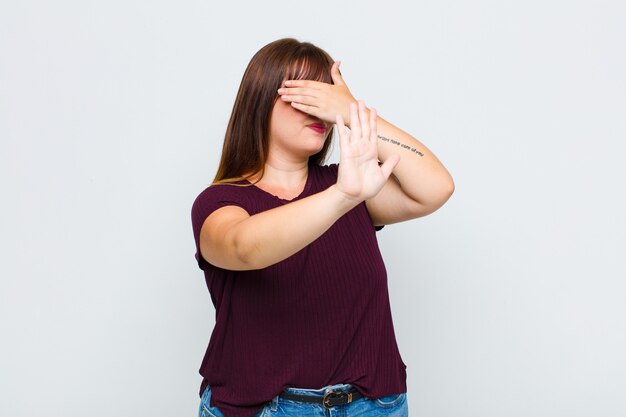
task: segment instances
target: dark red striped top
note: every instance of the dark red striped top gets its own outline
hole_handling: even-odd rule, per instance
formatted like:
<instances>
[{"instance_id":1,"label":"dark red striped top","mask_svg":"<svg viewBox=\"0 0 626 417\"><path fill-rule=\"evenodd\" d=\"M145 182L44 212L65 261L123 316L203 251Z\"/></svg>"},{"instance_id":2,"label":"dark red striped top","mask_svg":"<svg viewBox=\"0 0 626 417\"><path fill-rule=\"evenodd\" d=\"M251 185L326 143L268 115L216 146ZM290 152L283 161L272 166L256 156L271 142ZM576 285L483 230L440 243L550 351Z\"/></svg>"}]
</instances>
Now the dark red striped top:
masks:
<instances>
[{"instance_id":1,"label":"dark red striped top","mask_svg":"<svg viewBox=\"0 0 626 417\"><path fill-rule=\"evenodd\" d=\"M281 199L255 186L212 185L203 190L194 201L191 213L198 265L204 272L206 282L216 313L216 322L199 371L203 378L200 389L201 396L207 384L212 388L211 406L216 406L228 417L250 417L259 412L265 404L287 387L316 388L339 383L349 383L366 396L373 398L406 392L406 368L397 346L389 300L386 269L379 248L375 232L385 226L374 228L364 201L340 218L321 236L303 249L282 261L263 269L243 271L226 270L210 264L199 254L200 227L211 212L226 205L240 206L253 215L317 193L337 182L338 164L322 166L310 164L304 191L293 200Z\"/></svg>"}]
</instances>

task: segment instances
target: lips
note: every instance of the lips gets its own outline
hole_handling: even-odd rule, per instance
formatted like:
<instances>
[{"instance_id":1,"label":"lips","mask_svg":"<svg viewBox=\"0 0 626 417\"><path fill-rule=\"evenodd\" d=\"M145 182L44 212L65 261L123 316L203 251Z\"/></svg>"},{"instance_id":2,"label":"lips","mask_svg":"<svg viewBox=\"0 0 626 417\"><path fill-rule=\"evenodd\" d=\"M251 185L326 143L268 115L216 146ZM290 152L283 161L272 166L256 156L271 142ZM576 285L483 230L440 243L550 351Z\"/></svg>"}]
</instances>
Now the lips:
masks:
<instances>
[{"instance_id":1,"label":"lips","mask_svg":"<svg viewBox=\"0 0 626 417\"><path fill-rule=\"evenodd\" d=\"M307 126L315 130L320 133L321 133L325 132L326 128L327 127L323 124L319 123L312 123L314 124L310 124Z\"/></svg>"}]
</instances>

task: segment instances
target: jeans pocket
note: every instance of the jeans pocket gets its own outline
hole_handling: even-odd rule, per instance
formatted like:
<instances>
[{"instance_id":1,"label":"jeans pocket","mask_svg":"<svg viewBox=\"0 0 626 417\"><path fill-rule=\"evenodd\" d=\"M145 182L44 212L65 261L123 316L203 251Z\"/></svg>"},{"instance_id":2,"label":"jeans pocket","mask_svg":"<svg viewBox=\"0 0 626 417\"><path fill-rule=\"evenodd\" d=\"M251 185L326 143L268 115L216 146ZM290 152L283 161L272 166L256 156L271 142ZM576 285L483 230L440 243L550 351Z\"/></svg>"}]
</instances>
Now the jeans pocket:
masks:
<instances>
[{"instance_id":1,"label":"jeans pocket","mask_svg":"<svg viewBox=\"0 0 626 417\"><path fill-rule=\"evenodd\" d=\"M222 417L221 412L215 407L210 407L210 401L212 393L210 387L211 386L207 386L201 398L200 402L199 413L199 417Z\"/></svg>"},{"instance_id":2,"label":"jeans pocket","mask_svg":"<svg viewBox=\"0 0 626 417\"><path fill-rule=\"evenodd\" d=\"M266 417L271 415L272 411L269 404L266 404L265 407L254 416L252 417Z\"/></svg>"},{"instance_id":3,"label":"jeans pocket","mask_svg":"<svg viewBox=\"0 0 626 417\"><path fill-rule=\"evenodd\" d=\"M386 396L377 398L373 401L376 406L383 408L392 408L397 406L403 403L406 399L407 392L403 393Z\"/></svg>"},{"instance_id":4,"label":"jeans pocket","mask_svg":"<svg viewBox=\"0 0 626 417\"><path fill-rule=\"evenodd\" d=\"M224 414L216 406L212 407L210 405L210 401L212 393L210 386L207 386L201 398L199 408L199 417L224 417ZM269 403L256 414L252 417L266 417L271 415L272 411Z\"/></svg>"},{"instance_id":5,"label":"jeans pocket","mask_svg":"<svg viewBox=\"0 0 626 417\"><path fill-rule=\"evenodd\" d=\"M217 416L210 412L208 408L203 404L201 406L201 410L200 417L217 417Z\"/></svg>"}]
</instances>

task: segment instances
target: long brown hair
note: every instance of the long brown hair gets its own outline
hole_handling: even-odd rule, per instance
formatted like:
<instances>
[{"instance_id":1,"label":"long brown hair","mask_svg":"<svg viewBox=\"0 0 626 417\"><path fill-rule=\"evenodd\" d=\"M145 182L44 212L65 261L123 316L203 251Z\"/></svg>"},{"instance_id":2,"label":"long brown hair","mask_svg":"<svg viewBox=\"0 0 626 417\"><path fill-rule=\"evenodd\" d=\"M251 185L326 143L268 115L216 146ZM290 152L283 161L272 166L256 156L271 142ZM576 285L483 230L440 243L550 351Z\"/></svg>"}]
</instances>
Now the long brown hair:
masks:
<instances>
[{"instance_id":1,"label":"long brown hair","mask_svg":"<svg viewBox=\"0 0 626 417\"><path fill-rule=\"evenodd\" d=\"M272 108L280 96L276 91L286 79L308 79L333 84L330 72L333 60L328 53L309 42L301 42L293 38L283 38L265 45L253 56L245 71L239 88L225 135L220 163L212 184L237 182L247 178L244 174L261 172L263 176L269 149L269 127ZM327 135L323 148L317 153L309 157L309 164L321 165L325 162L334 130L334 126Z\"/></svg>"}]
</instances>

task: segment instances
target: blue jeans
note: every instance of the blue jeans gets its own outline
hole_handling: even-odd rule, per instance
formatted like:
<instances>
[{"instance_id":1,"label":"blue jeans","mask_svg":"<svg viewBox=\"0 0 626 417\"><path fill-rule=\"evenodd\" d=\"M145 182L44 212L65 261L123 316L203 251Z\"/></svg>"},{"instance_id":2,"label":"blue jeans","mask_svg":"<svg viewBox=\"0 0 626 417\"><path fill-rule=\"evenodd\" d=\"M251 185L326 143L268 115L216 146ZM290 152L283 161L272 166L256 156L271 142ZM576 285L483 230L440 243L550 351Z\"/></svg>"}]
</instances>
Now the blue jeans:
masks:
<instances>
[{"instance_id":1,"label":"blue jeans","mask_svg":"<svg viewBox=\"0 0 626 417\"><path fill-rule=\"evenodd\" d=\"M408 417L408 411L407 392L373 399L366 397L361 397L349 403L335 406L328 409L321 403L312 403L288 399L277 396L268 402L254 417L283 417L287 416L310 417L329 417L339 416L343 417L358 416L379 416ZM336 384L317 389L309 389L288 387L283 391L303 395L323 397L327 391L339 392L350 391L352 384ZM210 407L211 388L207 386L201 398L199 409L199 417L226 417L217 407Z\"/></svg>"}]
</instances>

